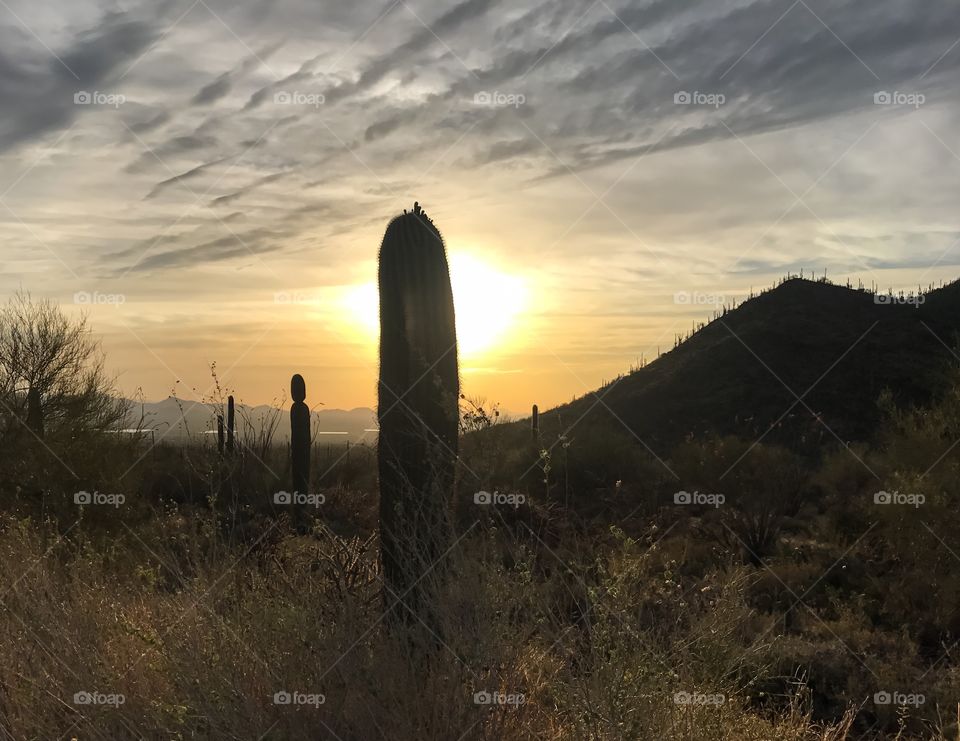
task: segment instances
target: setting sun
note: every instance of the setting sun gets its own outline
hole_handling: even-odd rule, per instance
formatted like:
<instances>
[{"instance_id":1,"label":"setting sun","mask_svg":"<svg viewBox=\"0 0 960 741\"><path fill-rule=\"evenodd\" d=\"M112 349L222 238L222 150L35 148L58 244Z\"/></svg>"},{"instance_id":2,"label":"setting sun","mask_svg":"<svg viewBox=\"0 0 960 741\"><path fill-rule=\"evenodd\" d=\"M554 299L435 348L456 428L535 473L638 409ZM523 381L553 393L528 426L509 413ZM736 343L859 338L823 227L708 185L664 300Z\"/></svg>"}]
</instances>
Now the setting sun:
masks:
<instances>
[{"instance_id":1,"label":"setting sun","mask_svg":"<svg viewBox=\"0 0 960 741\"><path fill-rule=\"evenodd\" d=\"M460 356L466 358L479 356L508 341L510 332L516 329L520 316L526 305L528 286L522 277L504 272L470 253L456 253L449 257ZM379 302L377 286L371 282L350 287L344 292L342 301L354 326L366 332L373 343L379 335Z\"/></svg>"}]
</instances>

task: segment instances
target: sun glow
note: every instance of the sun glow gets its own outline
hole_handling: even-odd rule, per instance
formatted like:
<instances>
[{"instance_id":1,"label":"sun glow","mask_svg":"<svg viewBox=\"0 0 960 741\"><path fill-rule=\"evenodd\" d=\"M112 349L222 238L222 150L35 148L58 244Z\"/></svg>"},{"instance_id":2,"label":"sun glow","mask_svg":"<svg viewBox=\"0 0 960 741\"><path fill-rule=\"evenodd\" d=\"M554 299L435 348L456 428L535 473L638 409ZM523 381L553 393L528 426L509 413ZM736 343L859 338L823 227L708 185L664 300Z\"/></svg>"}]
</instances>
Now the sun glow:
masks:
<instances>
[{"instance_id":1,"label":"sun glow","mask_svg":"<svg viewBox=\"0 0 960 741\"><path fill-rule=\"evenodd\" d=\"M521 277L504 272L492 266L487 262L469 253L458 253L449 255L452 288L454 296L459 352L462 358L476 357L508 342L511 331L516 329L519 317L526 305L527 285ZM356 328L375 341L379 334L379 298L376 283L369 283L349 287L343 294L342 302Z\"/></svg>"}]
</instances>

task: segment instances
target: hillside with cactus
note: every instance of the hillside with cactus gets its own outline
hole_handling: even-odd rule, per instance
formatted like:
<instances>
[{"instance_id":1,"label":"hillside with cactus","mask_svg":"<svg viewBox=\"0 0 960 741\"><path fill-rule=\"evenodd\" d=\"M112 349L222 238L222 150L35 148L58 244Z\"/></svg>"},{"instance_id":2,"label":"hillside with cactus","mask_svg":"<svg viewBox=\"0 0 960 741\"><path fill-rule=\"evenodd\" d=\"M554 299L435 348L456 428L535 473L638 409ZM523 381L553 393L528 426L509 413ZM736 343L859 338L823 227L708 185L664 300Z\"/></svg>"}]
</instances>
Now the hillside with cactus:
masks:
<instances>
[{"instance_id":1,"label":"hillside with cactus","mask_svg":"<svg viewBox=\"0 0 960 741\"><path fill-rule=\"evenodd\" d=\"M734 434L751 439L763 438L802 451L811 451L824 444L867 440L875 436L881 419L880 398L886 391L897 406L927 403L946 387L950 362L955 360L960 321L960 281L919 295L920 300L793 277L706 323L660 358L572 402L540 414L540 424L563 430L575 424L580 438L596 427L635 435L656 451L664 451L689 436Z\"/></svg>"}]
</instances>

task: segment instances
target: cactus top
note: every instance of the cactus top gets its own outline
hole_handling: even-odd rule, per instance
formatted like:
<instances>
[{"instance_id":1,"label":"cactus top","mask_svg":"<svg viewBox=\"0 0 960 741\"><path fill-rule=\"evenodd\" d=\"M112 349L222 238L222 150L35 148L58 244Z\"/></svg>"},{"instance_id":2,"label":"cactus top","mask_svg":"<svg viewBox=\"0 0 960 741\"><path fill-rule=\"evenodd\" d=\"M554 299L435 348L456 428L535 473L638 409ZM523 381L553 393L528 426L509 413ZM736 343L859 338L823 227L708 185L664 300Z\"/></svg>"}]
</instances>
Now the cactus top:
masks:
<instances>
[{"instance_id":1,"label":"cactus top","mask_svg":"<svg viewBox=\"0 0 960 741\"><path fill-rule=\"evenodd\" d=\"M415 201L413 211L407 211L391 220L386 228L379 255L379 279L381 294L381 318L382 330L390 330L389 340L398 335L415 344L424 336L446 342L441 352L447 351L455 338L452 295L445 247L442 236L433 222L421 208L419 203Z\"/></svg>"},{"instance_id":2,"label":"cactus top","mask_svg":"<svg viewBox=\"0 0 960 741\"><path fill-rule=\"evenodd\" d=\"M382 426L389 409L397 415L405 408L416 409L416 417L439 435L448 447L456 446L459 383L454 306L445 247L439 230L420 208L415 202L413 212L407 211L391 220L386 229L379 254L380 324L380 376L378 410Z\"/></svg>"},{"instance_id":3,"label":"cactus top","mask_svg":"<svg viewBox=\"0 0 960 741\"><path fill-rule=\"evenodd\" d=\"M442 246L443 241L441 236L433 221L420 206L419 202L415 202L412 210L408 212L405 208L403 214L393 219L388 226L386 236L390 234L391 230L398 222L405 221L419 222L421 224L439 240Z\"/></svg>"},{"instance_id":4,"label":"cactus top","mask_svg":"<svg viewBox=\"0 0 960 741\"><path fill-rule=\"evenodd\" d=\"M301 374L294 374L291 379L291 397L294 402L304 402L306 394L305 382Z\"/></svg>"}]
</instances>

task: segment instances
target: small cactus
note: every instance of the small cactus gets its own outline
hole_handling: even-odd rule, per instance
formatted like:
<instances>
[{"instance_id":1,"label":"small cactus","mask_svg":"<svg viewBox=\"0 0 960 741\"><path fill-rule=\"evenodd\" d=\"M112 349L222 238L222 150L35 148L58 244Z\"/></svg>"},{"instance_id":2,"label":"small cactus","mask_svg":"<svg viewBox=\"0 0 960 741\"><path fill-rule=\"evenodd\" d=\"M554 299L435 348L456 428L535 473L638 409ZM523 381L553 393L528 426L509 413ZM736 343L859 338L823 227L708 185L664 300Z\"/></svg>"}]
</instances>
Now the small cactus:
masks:
<instances>
[{"instance_id":1,"label":"small cactus","mask_svg":"<svg viewBox=\"0 0 960 741\"><path fill-rule=\"evenodd\" d=\"M453 298L445 249L440 232L415 202L413 212L397 216L387 226L379 254L380 334L380 376L378 390L380 513L381 549L388 605L405 620L415 617L437 631L424 574L430 572L432 581L443 575L442 563L453 537L447 505L452 495L458 445L459 381Z\"/></svg>"},{"instance_id":2,"label":"small cactus","mask_svg":"<svg viewBox=\"0 0 960 741\"><path fill-rule=\"evenodd\" d=\"M227 431L226 449L228 455L232 455L234 450L235 434L235 407L234 398L231 394L228 398L227 421Z\"/></svg>"},{"instance_id":3,"label":"small cactus","mask_svg":"<svg viewBox=\"0 0 960 741\"><path fill-rule=\"evenodd\" d=\"M532 407L532 415L531 426L533 438L539 440L540 429L539 424L539 412L538 405L534 404Z\"/></svg>"},{"instance_id":4,"label":"small cactus","mask_svg":"<svg viewBox=\"0 0 960 741\"><path fill-rule=\"evenodd\" d=\"M218 453L222 458L224 451L225 437L224 422L222 414L217 414L217 441Z\"/></svg>"},{"instance_id":5,"label":"small cactus","mask_svg":"<svg viewBox=\"0 0 960 741\"><path fill-rule=\"evenodd\" d=\"M30 387L27 394L27 416L26 420L28 428L39 438L43 439L44 433L44 428L41 396L39 390L34 387Z\"/></svg>"},{"instance_id":6,"label":"small cactus","mask_svg":"<svg viewBox=\"0 0 960 741\"><path fill-rule=\"evenodd\" d=\"M291 437L292 486L295 493L307 494L309 486L310 460L310 413L309 408L304 402L306 394L304 378L299 374L294 374L291 380L291 397L293 401L290 412Z\"/></svg>"}]
</instances>

